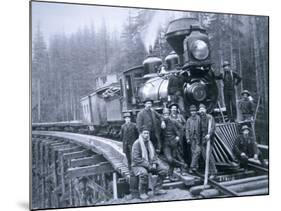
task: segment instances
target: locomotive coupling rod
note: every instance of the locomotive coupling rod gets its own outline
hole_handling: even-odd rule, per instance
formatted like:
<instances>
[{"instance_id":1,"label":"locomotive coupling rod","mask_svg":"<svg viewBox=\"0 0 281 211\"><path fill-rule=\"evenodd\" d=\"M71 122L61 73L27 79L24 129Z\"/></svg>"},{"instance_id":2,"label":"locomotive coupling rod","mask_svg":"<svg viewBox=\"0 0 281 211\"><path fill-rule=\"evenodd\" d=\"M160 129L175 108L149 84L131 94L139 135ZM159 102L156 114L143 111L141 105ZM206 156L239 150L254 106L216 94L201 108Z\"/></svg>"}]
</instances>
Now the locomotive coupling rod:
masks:
<instances>
[{"instance_id":1,"label":"locomotive coupling rod","mask_svg":"<svg viewBox=\"0 0 281 211\"><path fill-rule=\"evenodd\" d=\"M209 185L210 185L224 194L231 196L239 196L239 193L236 192L220 184L212 179L208 179L208 181ZM195 172L195 174L199 177L204 180L204 175L200 174L199 172Z\"/></svg>"}]
</instances>

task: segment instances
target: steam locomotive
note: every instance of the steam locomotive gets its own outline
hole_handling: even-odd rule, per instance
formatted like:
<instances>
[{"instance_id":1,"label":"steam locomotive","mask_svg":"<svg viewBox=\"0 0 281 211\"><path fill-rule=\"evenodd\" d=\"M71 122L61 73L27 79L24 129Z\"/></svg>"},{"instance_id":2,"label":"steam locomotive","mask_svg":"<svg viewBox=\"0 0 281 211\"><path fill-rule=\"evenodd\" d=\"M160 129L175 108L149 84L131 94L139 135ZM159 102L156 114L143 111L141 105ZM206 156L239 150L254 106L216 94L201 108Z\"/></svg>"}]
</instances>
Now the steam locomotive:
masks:
<instances>
[{"instance_id":1,"label":"steam locomotive","mask_svg":"<svg viewBox=\"0 0 281 211\"><path fill-rule=\"evenodd\" d=\"M209 39L206 30L201 27L197 19L191 18L180 18L169 23L165 37L170 46L175 50L167 56L164 62L151 52L143 62L143 64L127 70L122 73L120 78L113 83L109 83L97 89L89 95L82 97L80 101L82 109L82 120L73 122L45 123L36 123L32 124L32 130L53 130L85 133L117 138L123 121L123 113L130 112L135 119L137 114L144 106L144 101L148 99L152 100L154 109L160 112L163 108L168 106L173 103L177 103L183 114L189 114L189 105L193 104L198 107L200 103L205 104L208 112L213 113L215 117L224 115L221 109L217 109L218 99L218 89L215 76L212 70L211 53ZM233 168L238 166L233 164L235 157L232 152L236 138L239 133L239 123L224 123L216 125L216 130L213 153L216 165L224 168Z\"/></svg>"},{"instance_id":2,"label":"steam locomotive","mask_svg":"<svg viewBox=\"0 0 281 211\"><path fill-rule=\"evenodd\" d=\"M154 109L160 111L165 107L172 103L178 103L182 112L188 114L189 105L194 104L198 106L201 102L206 105L208 112L212 112L217 103L218 95L218 90L214 75L211 68L211 52L208 35L205 29L201 27L197 19L193 18L180 18L169 23L166 34L166 41L170 44L174 51L166 57L164 62L150 51L150 53L140 66L134 67L123 72L118 83L114 83L96 90L90 95L86 96L81 99L83 122L90 126L91 130L102 131L113 136L118 133L123 113L130 112L134 118L143 106L143 102L148 99L153 100Z\"/></svg>"}]
</instances>

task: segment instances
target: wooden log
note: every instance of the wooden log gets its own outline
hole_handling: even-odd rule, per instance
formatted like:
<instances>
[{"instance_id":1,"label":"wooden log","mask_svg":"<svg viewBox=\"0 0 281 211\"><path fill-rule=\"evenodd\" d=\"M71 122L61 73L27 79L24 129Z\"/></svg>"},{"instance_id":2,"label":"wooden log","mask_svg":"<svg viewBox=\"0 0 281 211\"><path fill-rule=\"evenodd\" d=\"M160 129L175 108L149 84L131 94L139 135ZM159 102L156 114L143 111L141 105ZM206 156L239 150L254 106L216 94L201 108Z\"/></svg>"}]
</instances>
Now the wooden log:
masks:
<instances>
[{"instance_id":1,"label":"wooden log","mask_svg":"<svg viewBox=\"0 0 281 211\"><path fill-rule=\"evenodd\" d=\"M246 178L237 180L222 182L220 184L229 187L227 186L241 184L247 183L253 181L258 181L263 180L269 178L265 175L261 176ZM198 185L200 186L195 186L191 188L189 189L191 190L189 190L191 194L197 196L195 195L199 195L202 190L204 190L204 186L202 185ZM207 185L205 189L209 189L212 187L209 185Z\"/></svg>"},{"instance_id":2,"label":"wooden log","mask_svg":"<svg viewBox=\"0 0 281 211\"><path fill-rule=\"evenodd\" d=\"M264 188L268 186L268 180L262 180L260 181L255 181L242 184L239 184L228 186L229 189L236 192L242 192L249 191L255 189ZM214 197L221 196L221 192L215 189L207 189L209 190L205 190L201 191L200 195L204 198L209 198Z\"/></svg>"},{"instance_id":3,"label":"wooden log","mask_svg":"<svg viewBox=\"0 0 281 211\"><path fill-rule=\"evenodd\" d=\"M79 167L84 166L91 165L95 165L102 162L104 162L107 160L101 155L93 155L95 156L80 158L71 160L70 165L71 168Z\"/></svg>"},{"instance_id":4,"label":"wooden log","mask_svg":"<svg viewBox=\"0 0 281 211\"><path fill-rule=\"evenodd\" d=\"M43 139L40 143L39 148L39 163L40 167L39 165L40 187L40 208L44 208L45 193L44 180L44 154L43 147L44 142Z\"/></svg>"},{"instance_id":5,"label":"wooden log","mask_svg":"<svg viewBox=\"0 0 281 211\"><path fill-rule=\"evenodd\" d=\"M103 193L103 194L107 199L111 199L113 197L111 193L103 187L97 183L92 180L87 186L95 192L98 190L98 191Z\"/></svg>"},{"instance_id":6,"label":"wooden log","mask_svg":"<svg viewBox=\"0 0 281 211\"><path fill-rule=\"evenodd\" d=\"M118 199L117 188L117 176L116 172L113 172L113 199Z\"/></svg>"},{"instance_id":7,"label":"wooden log","mask_svg":"<svg viewBox=\"0 0 281 211\"><path fill-rule=\"evenodd\" d=\"M242 192L240 193L242 197L243 196L258 195L262 195L269 194L269 192L268 188L260 188L262 189L258 189L249 191Z\"/></svg>"},{"instance_id":8,"label":"wooden log","mask_svg":"<svg viewBox=\"0 0 281 211\"><path fill-rule=\"evenodd\" d=\"M96 175L103 173L107 173L115 171L114 170L109 162L104 162L96 165L86 166L85 167L69 168L67 171L66 177L70 179L70 178L79 177L85 176Z\"/></svg>"},{"instance_id":9,"label":"wooden log","mask_svg":"<svg viewBox=\"0 0 281 211\"><path fill-rule=\"evenodd\" d=\"M65 192L65 188L64 173L64 162L62 154L60 153L59 157L60 173L61 180L62 190L62 194L66 193Z\"/></svg>"},{"instance_id":10,"label":"wooden log","mask_svg":"<svg viewBox=\"0 0 281 211\"><path fill-rule=\"evenodd\" d=\"M64 159L68 160L75 159L83 157L91 156L94 153L89 150L85 150L83 149L81 150L72 152L66 153L62 156L64 156Z\"/></svg>"}]
</instances>

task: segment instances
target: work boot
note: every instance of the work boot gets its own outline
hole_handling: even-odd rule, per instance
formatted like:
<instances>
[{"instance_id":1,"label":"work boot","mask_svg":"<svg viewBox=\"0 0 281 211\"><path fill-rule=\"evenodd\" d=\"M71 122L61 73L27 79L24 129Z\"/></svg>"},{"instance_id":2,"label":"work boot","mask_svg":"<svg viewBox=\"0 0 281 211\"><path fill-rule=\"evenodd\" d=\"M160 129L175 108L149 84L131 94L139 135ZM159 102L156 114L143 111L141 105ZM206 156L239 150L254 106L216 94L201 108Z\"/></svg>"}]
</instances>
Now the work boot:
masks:
<instances>
[{"instance_id":1,"label":"work boot","mask_svg":"<svg viewBox=\"0 0 281 211\"><path fill-rule=\"evenodd\" d=\"M149 199L149 196L145 193L140 194L140 197L138 197L142 200L145 200Z\"/></svg>"},{"instance_id":2,"label":"work boot","mask_svg":"<svg viewBox=\"0 0 281 211\"><path fill-rule=\"evenodd\" d=\"M192 174L196 173L197 169L195 168L191 168L190 170L189 168L189 173Z\"/></svg>"},{"instance_id":3,"label":"work boot","mask_svg":"<svg viewBox=\"0 0 281 211\"><path fill-rule=\"evenodd\" d=\"M154 195L163 195L167 193L168 192L162 189L157 189L156 191L155 189Z\"/></svg>"},{"instance_id":4,"label":"work boot","mask_svg":"<svg viewBox=\"0 0 281 211\"><path fill-rule=\"evenodd\" d=\"M140 199L145 200L149 198L148 194L147 196L148 188L148 177L147 175L143 175L139 177L139 185Z\"/></svg>"}]
</instances>

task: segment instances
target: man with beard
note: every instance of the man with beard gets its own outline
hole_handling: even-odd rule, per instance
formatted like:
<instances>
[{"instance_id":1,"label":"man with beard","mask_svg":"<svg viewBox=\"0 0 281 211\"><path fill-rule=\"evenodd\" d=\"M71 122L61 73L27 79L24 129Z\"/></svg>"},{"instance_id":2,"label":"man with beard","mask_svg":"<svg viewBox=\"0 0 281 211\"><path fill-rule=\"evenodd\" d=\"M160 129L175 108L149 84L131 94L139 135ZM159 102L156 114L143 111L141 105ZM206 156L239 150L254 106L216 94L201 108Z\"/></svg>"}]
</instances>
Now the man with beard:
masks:
<instances>
[{"instance_id":1,"label":"man with beard","mask_svg":"<svg viewBox=\"0 0 281 211\"><path fill-rule=\"evenodd\" d=\"M207 112L206 107L204 104L200 104L199 106L200 120L200 134L202 155L205 161L206 161L206 154L207 146L207 142L210 142L209 161L209 172L210 178L213 178L217 173L217 169L216 169L214 157L213 158L212 152L213 138L215 130L215 123L214 119L212 115L205 113Z\"/></svg>"},{"instance_id":2,"label":"man with beard","mask_svg":"<svg viewBox=\"0 0 281 211\"><path fill-rule=\"evenodd\" d=\"M165 157L169 165L169 177L172 182L176 179L173 177L173 172L175 167L179 167L182 169L180 170L185 170L187 167L178 149L181 134L180 127L176 121L170 118L169 113L169 109L164 107L163 112L163 120L165 123L166 127L162 131L163 138L164 140L163 149Z\"/></svg>"},{"instance_id":3,"label":"man with beard","mask_svg":"<svg viewBox=\"0 0 281 211\"><path fill-rule=\"evenodd\" d=\"M161 115L158 113L153 109L152 108L153 101L150 99L146 99L144 102L144 109L139 112L137 116L136 123L139 133L141 133L142 129L145 125L146 128L148 128L151 142L152 142L157 153L161 153L160 152L162 148L162 145L160 137L160 125L164 127L163 122L161 124Z\"/></svg>"},{"instance_id":4,"label":"man with beard","mask_svg":"<svg viewBox=\"0 0 281 211\"><path fill-rule=\"evenodd\" d=\"M169 107L171 112L170 113L170 117L171 119L176 121L178 124L180 131L180 140L178 146L178 150L182 157L184 156L184 152L186 155L186 149L187 147L185 142L184 144L185 137L184 139L185 133L184 135L186 121L184 117L180 112L179 107L179 105L175 103L172 103Z\"/></svg>"},{"instance_id":5,"label":"man with beard","mask_svg":"<svg viewBox=\"0 0 281 211\"><path fill-rule=\"evenodd\" d=\"M193 173L197 171L198 169L198 163L200 156L201 152L200 141L200 118L198 114L197 116L197 110L195 105L191 105L189 110L191 115L188 119L186 123L186 137L187 143L190 143L191 145L191 161L189 173Z\"/></svg>"},{"instance_id":6,"label":"man with beard","mask_svg":"<svg viewBox=\"0 0 281 211\"><path fill-rule=\"evenodd\" d=\"M132 149L132 170L135 176L139 177L139 192L141 200L145 200L149 198L148 194L148 174L153 173L158 175L157 182L155 189L155 195L161 195L166 193L166 191L162 190L163 179L167 176L167 169L163 165L156 155L154 146L150 140L149 136L150 130L145 126L144 126L141 133L138 138L134 143Z\"/></svg>"}]
</instances>

